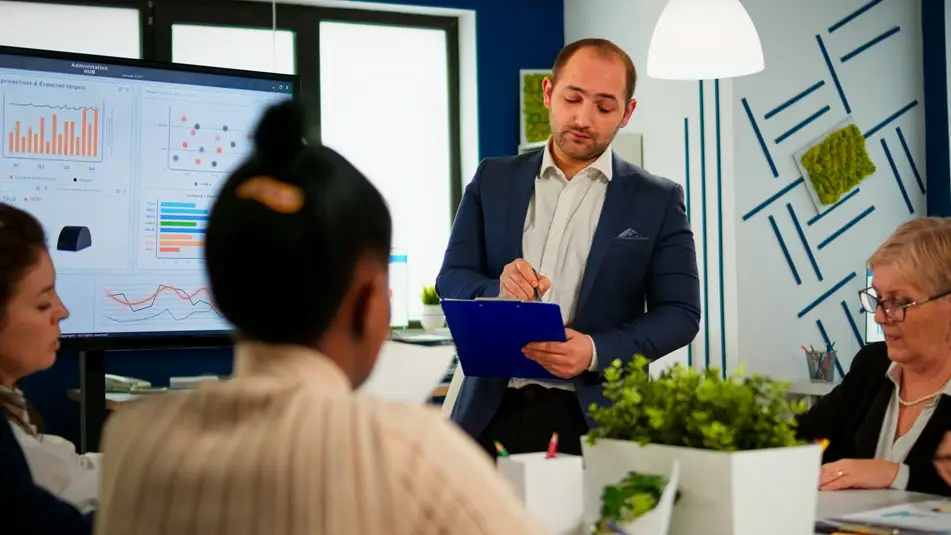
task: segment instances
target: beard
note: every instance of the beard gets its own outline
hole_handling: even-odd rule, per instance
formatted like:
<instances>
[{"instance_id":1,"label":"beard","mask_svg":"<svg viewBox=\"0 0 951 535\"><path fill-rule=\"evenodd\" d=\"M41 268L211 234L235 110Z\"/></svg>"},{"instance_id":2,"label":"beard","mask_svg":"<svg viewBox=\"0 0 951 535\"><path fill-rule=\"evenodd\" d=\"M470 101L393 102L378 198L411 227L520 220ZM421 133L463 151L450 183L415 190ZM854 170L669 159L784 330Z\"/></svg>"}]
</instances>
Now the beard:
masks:
<instances>
[{"instance_id":1,"label":"beard","mask_svg":"<svg viewBox=\"0 0 951 535\"><path fill-rule=\"evenodd\" d=\"M619 125L610 136L603 138L588 130L570 127L564 128L552 138L562 152L574 160L583 161L593 160L600 156L608 147L619 129Z\"/></svg>"}]
</instances>

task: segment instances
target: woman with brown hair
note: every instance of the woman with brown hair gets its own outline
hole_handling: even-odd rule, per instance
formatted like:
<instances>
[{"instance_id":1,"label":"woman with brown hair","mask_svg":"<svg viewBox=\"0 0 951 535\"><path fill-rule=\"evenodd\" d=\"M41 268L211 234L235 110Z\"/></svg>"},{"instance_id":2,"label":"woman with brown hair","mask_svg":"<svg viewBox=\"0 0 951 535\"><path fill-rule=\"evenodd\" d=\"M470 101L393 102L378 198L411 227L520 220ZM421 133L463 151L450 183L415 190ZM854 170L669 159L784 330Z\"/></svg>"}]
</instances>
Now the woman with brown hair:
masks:
<instances>
[{"instance_id":1,"label":"woman with brown hair","mask_svg":"<svg viewBox=\"0 0 951 535\"><path fill-rule=\"evenodd\" d=\"M69 315L54 288L55 270L48 252L43 228L33 216L10 205L0 203L0 410L11 425L37 484L85 513L94 510L98 501L99 454L78 455L73 444L60 437L40 434L29 406L16 384L24 377L53 366L59 346L60 329L58 323Z\"/></svg>"}]
</instances>

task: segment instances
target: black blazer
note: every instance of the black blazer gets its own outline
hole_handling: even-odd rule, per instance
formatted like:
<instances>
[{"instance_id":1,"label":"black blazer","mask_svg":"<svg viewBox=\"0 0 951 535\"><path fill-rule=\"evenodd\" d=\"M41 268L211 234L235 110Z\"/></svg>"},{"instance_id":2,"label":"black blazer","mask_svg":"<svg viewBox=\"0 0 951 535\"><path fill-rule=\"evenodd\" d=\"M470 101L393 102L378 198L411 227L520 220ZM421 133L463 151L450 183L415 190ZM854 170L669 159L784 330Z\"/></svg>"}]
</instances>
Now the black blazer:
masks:
<instances>
[{"instance_id":1,"label":"black blazer","mask_svg":"<svg viewBox=\"0 0 951 535\"><path fill-rule=\"evenodd\" d=\"M0 531L5 535L49 534L54 535L89 535L92 531L91 517L84 516L71 505L58 499L44 489L35 484L23 453L6 417L0 416L0 478Z\"/></svg>"},{"instance_id":2,"label":"black blazer","mask_svg":"<svg viewBox=\"0 0 951 535\"><path fill-rule=\"evenodd\" d=\"M827 463L843 459L873 459L887 407L894 394L895 385L885 375L891 362L888 358L886 345L882 342L867 345L859 351L843 381L831 392L822 398L805 414L798 418L798 433L801 438L810 441L827 438L830 442L822 460ZM936 451L946 432L951 431L951 396L942 395L929 422L904 461L909 468L907 490L951 497L951 488L937 473L933 459Z\"/></svg>"}]
</instances>

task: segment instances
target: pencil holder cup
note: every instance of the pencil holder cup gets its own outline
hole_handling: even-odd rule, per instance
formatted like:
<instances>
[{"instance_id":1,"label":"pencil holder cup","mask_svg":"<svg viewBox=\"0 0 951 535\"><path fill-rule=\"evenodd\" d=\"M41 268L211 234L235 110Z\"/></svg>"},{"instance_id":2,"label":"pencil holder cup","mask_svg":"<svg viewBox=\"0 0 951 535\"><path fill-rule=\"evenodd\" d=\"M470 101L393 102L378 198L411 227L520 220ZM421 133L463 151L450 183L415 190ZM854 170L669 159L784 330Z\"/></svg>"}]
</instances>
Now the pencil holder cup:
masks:
<instances>
[{"instance_id":1,"label":"pencil holder cup","mask_svg":"<svg viewBox=\"0 0 951 535\"><path fill-rule=\"evenodd\" d=\"M806 357L810 380L813 382L833 382L835 378L835 365L837 357L837 352L834 350L830 351L806 351Z\"/></svg>"},{"instance_id":2,"label":"pencil holder cup","mask_svg":"<svg viewBox=\"0 0 951 535\"><path fill-rule=\"evenodd\" d=\"M499 458L497 468L499 475L510 484L530 514L547 527L547 532L553 535L576 535L582 531L583 496L583 465L581 456L561 454L554 458L546 458L546 452L519 454Z\"/></svg>"}]
</instances>

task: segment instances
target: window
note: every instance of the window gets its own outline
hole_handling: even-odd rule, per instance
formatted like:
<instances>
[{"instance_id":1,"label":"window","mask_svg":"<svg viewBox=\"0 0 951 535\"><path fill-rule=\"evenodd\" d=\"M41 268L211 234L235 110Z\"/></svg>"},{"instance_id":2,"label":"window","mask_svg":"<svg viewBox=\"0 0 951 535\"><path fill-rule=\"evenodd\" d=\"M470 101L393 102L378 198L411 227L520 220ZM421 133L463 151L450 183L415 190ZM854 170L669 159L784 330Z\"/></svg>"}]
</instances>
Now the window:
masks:
<instances>
[{"instance_id":1,"label":"window","mask_svg":"<svg viewBox=\"0 0 951 535\"><path fill-rule=\"evenodd\" d=\"M343 154L368 176L388 201L394 223L394 248L407 254L409 319L418 319L423 309L418 295L423 287L434 283L447 244L453 216L462 194L459 121L459 65L458 22L457 18L389 12L253 2L225 2L218 0L193 0L186 2L155 0L153 10L156 59L221 67L299 74L301 98L310 111L311 136Z\"/></svg>"},{"instance_id":2,"label":"window","mask_svg":"<svg viewBox=\"0 0 951 535\"><path fill-rule=\"evenodd\" d=\"M136 8L106 7L30 2L0 1L0 45L18 47L73 52L129 58L141 58L140 10Z\"/></svg>"},{"instance_id":3,"label":"window","mask_svg":"<svg viewBox=\"0 0 951 535\"><path fill-rule=\"evenodd\" d=\"M172 62L216 67L288 74L295 74L295 33L287 30L271 30L251 28L172 24Z\"/></svg>"},{"instance_id":4,"label":"window","mask_svg":"<svg viewBox=\"0 0 951 535\"><path fill-rule=\"evenodd\" d=\"M394 224L394 248L406 251L408 258L409 317L417 320L423 311L418 296L424 286L434 284L449 237L452 215L458 198L454 198L453 183L459 183L454 172L453 149L447 33L440 29L329 21L324 20L319 26L321 138L324 144L340 152L367 176L381 192L389 205Z\"/></svg>"}]
</instances>

